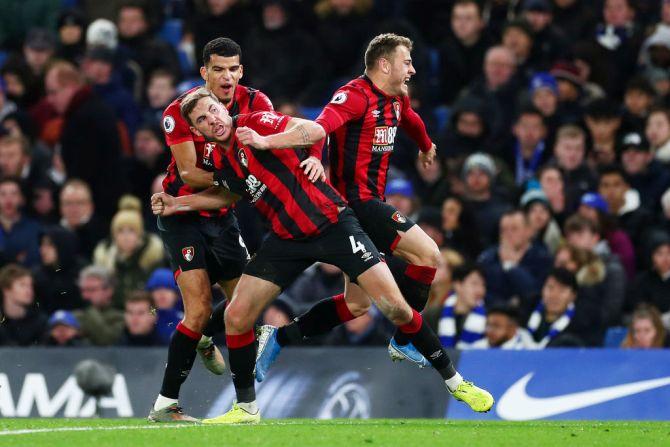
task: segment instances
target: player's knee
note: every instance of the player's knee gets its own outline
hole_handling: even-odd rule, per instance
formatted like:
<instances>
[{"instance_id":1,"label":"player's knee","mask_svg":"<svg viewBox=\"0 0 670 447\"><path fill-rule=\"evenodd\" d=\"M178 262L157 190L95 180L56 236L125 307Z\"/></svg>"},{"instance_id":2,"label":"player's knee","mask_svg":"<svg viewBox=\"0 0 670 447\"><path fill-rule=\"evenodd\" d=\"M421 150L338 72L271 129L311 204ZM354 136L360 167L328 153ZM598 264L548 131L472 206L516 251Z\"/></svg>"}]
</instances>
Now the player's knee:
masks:
<instances>
[{"instance_id":1,"label":"player's knee","mask_svg":"<svg viewBox=\"0 0 670 447\"><path fill-rule=\"evenodd\" d=\"M234 302L226 308L224 315L224 319L226 327L236 332L245 332L254 324L249 322L249 311L243 308L245 306L235 305Z\"/></svg>"},{"instance_id":2,"label":"player's knee","mask_svg":"<svg viewBox=\"0 0 670 447\"><path fill-rule=\"evenodd\" d=\"M430 242L426 244L426 248L422 250L419 256L419 265L430 267L437 268L440 262L441 254L439 248L435 242L430 238Z\"/></svg>"},{"instance_id":3,"label":"player's knee","mask_svg":"<svg viewBox=\"0 0 670 447\"><path fill-rule=\"evenodd\" d=\"M189 328L194 331L198 332L202 332L208 321L211 315L212 309L211 304L204 303L200 306L190 308L185 311L184 318L184 324Z\"/></svg>"},{"instance_id":4,"label":"player's knee","mask_svg":"<svg viewBox=\"0 0 670 447\"><path fill-rule=\"evenodd\" d=\"M351 314L357 317L365 314L370 310L371 304L369 300L367 301L355 302L347 303L347 306Z\"/></svg>"}]
</instances>

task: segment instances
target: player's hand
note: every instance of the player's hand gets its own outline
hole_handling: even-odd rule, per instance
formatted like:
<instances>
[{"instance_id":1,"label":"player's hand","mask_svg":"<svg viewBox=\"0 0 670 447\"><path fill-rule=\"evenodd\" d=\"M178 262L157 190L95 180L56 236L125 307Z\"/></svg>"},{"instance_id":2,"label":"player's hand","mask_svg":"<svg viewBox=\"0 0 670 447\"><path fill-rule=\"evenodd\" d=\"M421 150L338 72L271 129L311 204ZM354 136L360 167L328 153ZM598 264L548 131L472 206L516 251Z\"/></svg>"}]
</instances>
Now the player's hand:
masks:
<instances>
[{"instance_id":1,"label":"player's hand","mask_svg":"<svg viewBox=\"0 0 670 447\"><path fill-rule=\"evenodd\" d=\"M311 182L315 182L320 179L320 180L325 181L326 179L325 170L320 160L317 157L311 156L301 162L300 167L304 168L304 172L308 177Z\"/></svg>"},{"instance_id":2,"label":"player's hand","mask_svg":"<svg viewBox=\"0 0 670 447\"><path fill-rule=\"evenodd\" d=\"M154 215L164 216L168 216L174 214L177 210L176 201L174 197L164 192L160 192L155 194L151 196L151 203L152 211Z\"/></svg>"},{"instance_id":3,"label":"player's hand","mask_svg":"<svg viewBox=\"0 0 670 447\"><path fill-rule=\"evenodd\" d=\"M265 138L253 130L247 127L240 127L236 129L236 136L240 143L246 146L250 146L260 150L268 149L267 144Z\"/></svg>"},{"instance_id":4,"label":"player's hand","mask_svg":"<svg viewBox=\"0 0 670 447\"><path fill-rule=\"evenodd\" d=\"M420 151L419 156L419 158L421 162L423 167L426 168L432 164L436 156L436 145L433 143L430 149L426 152Z\"/></svg>"}]
</instances>

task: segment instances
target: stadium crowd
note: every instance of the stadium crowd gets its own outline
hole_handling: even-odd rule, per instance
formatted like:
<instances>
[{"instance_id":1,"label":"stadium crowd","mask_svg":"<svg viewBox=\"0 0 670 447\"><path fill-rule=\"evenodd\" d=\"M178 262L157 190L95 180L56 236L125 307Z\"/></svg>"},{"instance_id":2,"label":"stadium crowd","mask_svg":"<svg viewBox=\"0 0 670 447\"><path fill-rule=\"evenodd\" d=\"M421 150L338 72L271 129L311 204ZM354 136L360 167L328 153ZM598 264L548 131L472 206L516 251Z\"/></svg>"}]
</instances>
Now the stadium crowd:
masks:
<instances>
[{"instance_id":1,"label":"stadium crowd","mask_svg":"<svg viewBox=\"0 0 670 447\"><path fill-rule=\"evenodd\" d=\"M438 149L438 159L428 168L417 162L418 148L401 132L396 140L386 197L401 212L413 218L442 248L442 258L425 313L445 347L527 349L588 346L667 348L670 325L670 1L636 0L144 0L5 0L0 7L0 346L165 346L183 314L179 294L148 204L152 192L159 191L170 156L161 127L162 110L179 94L202 82L198 75L202 49L207 41L224 34L242 45L243 83L266 92L280 112L313 119L339 85L362 73L364 46L377 33L391 31L408 36L416 43L412 55L417 72L410 85L412 106L421 114ZM264 322L281 326L322 298L342 292L342 273L333 266L322 264L311 267L264 312ZM337 328L318 343L337 345L385 345L394 329L374 310ZM250 206L236 207L249 251L257 249L264 231ZM55 69L72 63L78 71Z\"/></svg>"}]
</instances>

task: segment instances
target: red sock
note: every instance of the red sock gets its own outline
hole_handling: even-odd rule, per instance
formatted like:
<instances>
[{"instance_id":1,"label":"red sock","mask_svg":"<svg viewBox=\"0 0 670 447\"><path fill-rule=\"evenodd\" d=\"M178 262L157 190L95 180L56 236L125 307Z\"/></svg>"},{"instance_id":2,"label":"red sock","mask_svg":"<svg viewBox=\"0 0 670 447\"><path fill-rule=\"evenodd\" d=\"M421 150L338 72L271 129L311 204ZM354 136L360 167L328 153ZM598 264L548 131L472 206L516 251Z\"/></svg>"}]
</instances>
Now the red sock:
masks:
<instances>
[{"instance_id":1,"label":"red sock","mask_svg":"<svg viewBox=\"0 0 670 447\"><path fill-rule=\"evenodd\" d=\"M232 349L241 348L247 346L255 341L255 335L253 330L249 330L249 331L243 334L235 335L230 335L226 334L226 343L227 347Z\"/></svg>"},{"instance_id":2,"label":"red sock","mask_svg":"<svg viewBox=\"0 0 670 447\"><path fill-rule=\"evenodd\" d=\"M196 340L200 340L202 334L194 331L190 329L183 324L183 322L179 322L176 328L177 332L178 331L190 338Z\"/></svg>"},{"instance_id":3,"label":"red sock","mask_svg":"<svg viewBox=\"0 0 670 447\"><path fill-rule=\"evenodd\" d=\"M431 267L427 266L421 266L410 264L408 264L405 270L404 274L408 277L416 281L426 285L431 285L434 279L436 272L436 268Z\"/></svg>"},{"instance_id":4,"label":"red sock","mask_svg":"<svg viewBox=\"0 0 670 447\"><path fill-rule=\"evenodd\" d=\"M406 334L415 334L419 331L421 327L423 322L422 317L420 313L413 309L412 310L413 316L411 321L409 323L402 325L398 327L400 331Z\"/></svg>"},{"instance_id":5,"label":"red sock","mask_svg":"<svg viewBox=\"0 0 670 447\"><path fill-rule=\"evenodd\" d=\"M350 311L348 307L344 298L344 294L340 294L333 297L333 301L335 305L338 317L342 323L349 321L356 318Z\"/></svg>"}]
</instances>

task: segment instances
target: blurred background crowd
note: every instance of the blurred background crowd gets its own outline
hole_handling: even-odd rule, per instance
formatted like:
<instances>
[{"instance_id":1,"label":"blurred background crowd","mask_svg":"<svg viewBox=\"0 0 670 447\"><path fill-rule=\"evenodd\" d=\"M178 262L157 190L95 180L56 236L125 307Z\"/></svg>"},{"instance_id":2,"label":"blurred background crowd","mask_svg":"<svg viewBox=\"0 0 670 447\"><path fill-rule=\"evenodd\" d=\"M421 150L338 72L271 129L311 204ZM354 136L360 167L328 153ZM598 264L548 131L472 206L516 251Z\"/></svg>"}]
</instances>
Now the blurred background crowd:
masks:
<instances>
[{"instance_id":1,"label":"blurred background crowd","mask_svg":"<svg viewBox=\"0 0 670 447\"><path fill-rule=\"evenodd\" d=\"M150 194L158 190L170 157L159 125L163 109L180 93L202 82L198 75L203 44L218 36L230 37L242 45L243 84L262 90L281 112L313 119L338 86L363 73L363 51L373 35L391 31L411 37L415 45L412 55L417 72L410 86L413 107L421 114L438 149L438 160L426 169L416 162L417 147L400 133L392 159L387 200L418 223L441 246L443 256L425 313L446 347L531 349L560 346L668 347L670 311L670 0L109 0L1 0L0 15L0 346L56 345L61 346L164 346L182 315L180 298L148 205ZM282 325L320 299L342 292L341 271L322 263L309 269L263 314L264 322ZM384 345L393 329L374 310L314 342L337 345ZM264 231L253 211L242 204L237 210L247 245L254 252ZM77 65L79 74L68 80L49 70L64 61Z\"/></svg>"}]
</instances>

